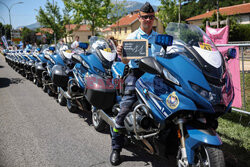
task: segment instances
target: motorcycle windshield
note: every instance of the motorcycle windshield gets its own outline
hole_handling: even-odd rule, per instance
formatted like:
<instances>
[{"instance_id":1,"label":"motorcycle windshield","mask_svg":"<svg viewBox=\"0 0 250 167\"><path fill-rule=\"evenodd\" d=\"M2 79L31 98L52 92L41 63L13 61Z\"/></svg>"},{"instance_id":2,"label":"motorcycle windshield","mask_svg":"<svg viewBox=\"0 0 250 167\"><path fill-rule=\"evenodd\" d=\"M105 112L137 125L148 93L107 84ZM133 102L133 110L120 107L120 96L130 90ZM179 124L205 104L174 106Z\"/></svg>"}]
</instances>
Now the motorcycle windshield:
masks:
<instances>
[{"instance_id":1,"label":"motorcycle windshield","mask_svg":"<svg viewBox=\"0 0 250 167\"><path fill-rule=\"evenodd\" d=\"M107 40L103 38L95 36L92 36L89 41L90 46L89 51L90 53L94 53L103 61L107 60L105 61L111 62L115 60L116 56L116 47L111 39Z\"/></svg>"},{"instance_id":2,"label":"motorcycle windshield","mask_svg":"<svg viewBox=\"0 0 250 167\"><path fill-rule=\"evenodd\" d=\"M207 79L212 81L215 80L219 82L221 79L224 73L225 69L225 64L224 60L222 56L212 41L207 35L206 33L201 30L198 26L185 24L181 23L169 23L166 29L166 33L174 37L173 44L174 45L168 48L168 52L188 52L189 58L202 70L205 75Z\"/></svg>"}]
</instances>

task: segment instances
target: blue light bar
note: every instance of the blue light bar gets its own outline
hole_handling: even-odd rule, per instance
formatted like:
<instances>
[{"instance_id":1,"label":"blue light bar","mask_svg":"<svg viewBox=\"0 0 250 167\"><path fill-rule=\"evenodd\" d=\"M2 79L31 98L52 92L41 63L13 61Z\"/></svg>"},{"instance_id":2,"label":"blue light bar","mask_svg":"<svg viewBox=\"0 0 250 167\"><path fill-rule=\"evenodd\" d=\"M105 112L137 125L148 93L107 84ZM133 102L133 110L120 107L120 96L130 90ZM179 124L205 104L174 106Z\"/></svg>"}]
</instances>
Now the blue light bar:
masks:
<instances>
[{"instance_id":1,"label":"blue light bar","mask_svg":"<svg viewBox=\"0 0 250 167\"><path fill-rule=\"evenodd\" d=\"M79 48L83 49L87 49L88 47L88 43L86 43L80 42L79 44Z\"/></svg>"},{"instance_id":2,"label":"blue light bar","mask_svg":"<svg viewBox=\"0 0 250 167\"><path fill-rule=\"evenodd\" d=\"M166 46L171 46L173 42L173 37L169 35L165 34L159 34L156 36L155 43L159 45L160 45L164 48L168 47Z\"/></svg>"},{"instance_id":3,"label":"blue light bar","mask_svg":"<svg viewBox=\"0 0 250 167\"><path fill-rule=\"evenodd\" d=\"M55 47L52 46L50 47L49 48L50 51L55 51Z\"/></svg>"}]
</instances>

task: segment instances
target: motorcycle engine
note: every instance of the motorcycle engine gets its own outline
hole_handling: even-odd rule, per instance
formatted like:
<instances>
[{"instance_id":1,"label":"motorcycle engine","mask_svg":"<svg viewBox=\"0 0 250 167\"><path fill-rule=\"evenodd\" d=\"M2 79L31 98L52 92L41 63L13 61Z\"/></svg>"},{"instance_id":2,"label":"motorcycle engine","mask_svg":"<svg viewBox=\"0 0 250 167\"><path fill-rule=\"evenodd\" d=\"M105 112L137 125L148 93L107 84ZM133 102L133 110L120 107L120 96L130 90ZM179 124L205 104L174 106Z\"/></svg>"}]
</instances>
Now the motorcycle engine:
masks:
<instances>
[{"instance_id":1,"label":"motorcycle engine","mask_svg":"<svg viewBox=\"0 0 250 167\"><path fill-rule=\"evenodd\" d=\"M146 109L138 109L138 111L136 113L136 123L134 123L134 114L133 112L129 112L126 117L124 121L124 124L127 130L131 132L135 131L134 130L134 127L136 127L136 129L137 133L146 132L150 130L153 125L153 120L145 113L149 113L147 111L145 112Z\"/></svg>"}]
</instances>

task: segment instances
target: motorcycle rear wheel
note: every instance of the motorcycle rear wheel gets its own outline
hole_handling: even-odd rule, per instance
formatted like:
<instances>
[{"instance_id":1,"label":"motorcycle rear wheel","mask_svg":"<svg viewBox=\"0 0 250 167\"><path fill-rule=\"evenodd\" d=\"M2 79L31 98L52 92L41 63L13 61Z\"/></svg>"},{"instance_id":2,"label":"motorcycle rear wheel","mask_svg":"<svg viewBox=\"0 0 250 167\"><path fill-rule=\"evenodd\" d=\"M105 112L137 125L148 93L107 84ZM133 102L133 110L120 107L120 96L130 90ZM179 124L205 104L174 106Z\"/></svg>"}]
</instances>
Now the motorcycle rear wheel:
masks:
<instances>
[{"instance_id":1,"label":"motorcycle rear wheel","mask_svg":"<svg viewBox=\"0 0 250 167\"><path fill-rule=\"evenodd\" d=\"M223 153L221 149L217 147L208 145L202 145L196 149L195 152L194 164L192 165L189 166L191 167L225 167L225 164L224 157ZM179 148L177 156L177 165L178 167L182 167L182 166L179 162L179 161L181 158L181 149Z\"/></svg>"}]
</instances>

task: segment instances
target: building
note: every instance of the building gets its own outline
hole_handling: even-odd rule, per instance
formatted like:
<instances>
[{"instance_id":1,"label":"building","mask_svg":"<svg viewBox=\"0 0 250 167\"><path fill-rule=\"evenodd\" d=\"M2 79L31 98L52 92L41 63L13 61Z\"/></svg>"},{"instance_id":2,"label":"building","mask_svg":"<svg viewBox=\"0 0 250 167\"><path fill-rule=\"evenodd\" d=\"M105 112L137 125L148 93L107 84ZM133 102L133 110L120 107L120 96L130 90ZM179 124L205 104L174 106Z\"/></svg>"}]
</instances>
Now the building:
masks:
<instances>
[{"instance_id":1,"label":"building","mask_svg":"<svg viewBox=\"0 0 250 167\"><path fill-rule=\"evenodd\" d=\"M69 42L73 42L75 36L79 36L79 41L84 42L88 42L90 37L91 37L92 33L89 26L87 24L83 25L80 25L78 28L76 24L69 24L71 25L66 25L67 32L68 31L73 30L73 33L69 35L65 38L64 37L64 41Z\"/></svg>"},{"instance_id":2,"label":"building","mask_svg":"<svg viewBox=\"0 0 250 167\"><path fill-rule=\"evenodd\" d=\"M73 33L69 35L65 38L64 39L65 42L69 43L73 42L74 38L74 37L78 35L80 39L78 39L82 42L88 42L88 40L91 36L92 32L91 32L89 27L87 26L89 25L81 25L78 27L74 24L69 24L71 25L66 25L66 30L68 31L73 30ZM43 40L41 39L46 38L44 31L45 32L49 32L47 33L53 34L53 30L50 28L40 28L40 32L36 33L37 39L39 40Z\"/></svg>"},{"instance_id":3,"label":"building","mask_svg":"<svg viewBox=\"0 0 250 167\"><path fill-rule=\"evenodd\" d=\"M219 10L220 14L230 16L236 15L236 17L238 21L239 24L250 24L250 3L245 3L243 4L242 4L231 6L219 8ZM194 24L198 26L201 26L202 24L202 20L206 18L210 18L213 14L215 11L215 14L217 10L213 10L211 11L207 11L206 13L199 15L186 19L186 21L190 24Z\"/></svg>"},{"instance_id":4,"label":"building","mask_svg":"<svg viewBox=\"0 0 250 167\"><path fill-rule=\"evenodd\" d=\"M119 41L117 42L119 43L122 41L120 40L126 39L128 35L138 29L140 25L139 19L138 18L139 14L139 10L137 10L125 16L120 19L115 23L110 26L111 32L107 31L102 35L106 36L108 34L112 36ZM156 18L153 25L153 29L157 32L159 33L163 33L164 31L163 25L160 22L157 18Z\"/></svg>"}]
</instances>

